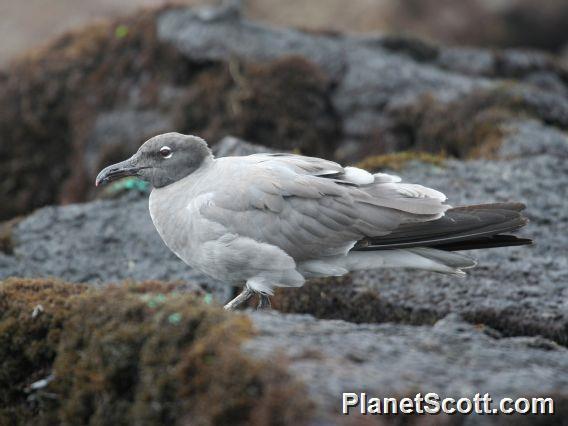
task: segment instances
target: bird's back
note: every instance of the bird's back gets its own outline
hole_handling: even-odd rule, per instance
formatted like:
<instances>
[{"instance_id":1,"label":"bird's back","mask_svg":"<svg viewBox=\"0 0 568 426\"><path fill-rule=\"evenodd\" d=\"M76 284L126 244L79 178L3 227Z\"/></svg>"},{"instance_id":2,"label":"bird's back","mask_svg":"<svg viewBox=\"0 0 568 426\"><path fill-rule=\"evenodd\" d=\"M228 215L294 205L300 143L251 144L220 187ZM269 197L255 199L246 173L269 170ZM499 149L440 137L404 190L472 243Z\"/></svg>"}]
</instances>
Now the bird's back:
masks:
<instances>
[{"instance_id":1,"label":"bird's back","mask_svg":"<svg viewBox=\"0 0 568 426\"><path fill-rule=\"evenodd\" d=\"M189 177L180 187L180 191L186 191L187 203L193 205L192 214L199 217L200 222L209 222L211 227L277 246L297 260L303 260L346 253L360 238L371 235L376 236L388 234L403 223L431 220L440 216L447 207L443 205L444 194L416 185L401 184L396 177L382 174L374 175L360 169L342 167L336 163L322 159L286 154L258 154L244 157L232 157L216 159L209 168L196 177Z\"/></svg>"}]
</instances>

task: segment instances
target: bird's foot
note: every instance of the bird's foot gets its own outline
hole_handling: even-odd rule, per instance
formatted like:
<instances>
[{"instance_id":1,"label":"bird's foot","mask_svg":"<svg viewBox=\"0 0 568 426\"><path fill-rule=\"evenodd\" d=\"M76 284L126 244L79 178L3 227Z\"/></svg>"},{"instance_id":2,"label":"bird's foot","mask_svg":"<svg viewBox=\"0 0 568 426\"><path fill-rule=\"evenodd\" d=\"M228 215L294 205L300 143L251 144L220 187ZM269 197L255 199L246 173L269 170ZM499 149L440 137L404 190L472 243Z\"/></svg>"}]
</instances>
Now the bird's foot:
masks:
<instances>
[{"instance_id":1,"label":"bird's foot","mask_svg":"<svg viewBox=\"0 0 568 426\"><path fill-rule=\"evenodd\" d=\"M242 292L224 306L224 309L232 311L237 309L237 308L245 303L249 300L255 295L258 295L259 301L257 307L258 310L271 309L271 304L270 299L268 295L260 293L258 293L247 287L245 287Z\"/></svg>"},{"instance_id":2,"label":"bird's foot","mask_svg":"<svg viewBox=\"0 0 568 426\"><path fill-rule=\"evenodd\" d=\"M262 310L269 309L271 308L271 304L269 296L261 293L259 293L259 302L257 306L257 310Z\"/></svg>"},{"instance_id":3,"label":"bird's foot","mask_svg":"<svg viewBox=\"0 0 568 426\"><path fill-rule=\"evenodd\" d=\"M235 310L241 305L245 303L252 297L256 294L255 293L251 288L245 287L242 292L233 299L227 303L224 307L225 310L231 310L229 311Z\"/></svg>"}]
</instances>

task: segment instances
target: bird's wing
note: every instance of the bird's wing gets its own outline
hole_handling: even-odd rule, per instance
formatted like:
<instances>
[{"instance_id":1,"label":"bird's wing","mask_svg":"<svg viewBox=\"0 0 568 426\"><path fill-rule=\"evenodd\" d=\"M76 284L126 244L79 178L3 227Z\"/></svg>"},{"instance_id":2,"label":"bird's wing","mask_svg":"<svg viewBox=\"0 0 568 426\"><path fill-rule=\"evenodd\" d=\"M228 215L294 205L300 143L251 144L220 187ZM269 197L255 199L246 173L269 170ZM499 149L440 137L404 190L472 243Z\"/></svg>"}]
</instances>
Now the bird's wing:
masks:
<instances>
[{"instance_id":1,"label":"bird's wing","mask_svg":"<svg viewBox=\"0 0 568 426\"><path fill-rule=\"evenodd\" d=\"M208 219L221 224L230 232L245 236L280 247L297 260L301 260L345 253L362 237L386 235L405 223L430 220L440 217L448 207L443 204L445 196L438 192L421 186L401 183L399 177L382 174L371 174L361 169L340 166L336 163L322 159L288 154L259 154L250 156L220 159L217 171L218 180L210 202L201 207L201 214Z\"/></svg>"}]
</instances>

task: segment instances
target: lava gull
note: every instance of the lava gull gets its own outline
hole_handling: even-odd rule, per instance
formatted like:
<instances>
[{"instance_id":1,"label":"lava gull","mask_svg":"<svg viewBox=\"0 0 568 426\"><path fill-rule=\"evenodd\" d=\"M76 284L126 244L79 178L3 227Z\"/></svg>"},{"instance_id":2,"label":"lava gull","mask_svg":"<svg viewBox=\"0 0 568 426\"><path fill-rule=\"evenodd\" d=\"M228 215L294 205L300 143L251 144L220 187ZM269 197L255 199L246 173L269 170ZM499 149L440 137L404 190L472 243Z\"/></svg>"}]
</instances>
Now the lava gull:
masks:
<instances>
[{"instance_id":1,"label":"lava gull","mask_svg":"<svg viewBox=\"0 0 568 426\"><path fill-rule=\"evenodd\" d=\"M125 176L136 176L149 182L153 188L149 198L149 209L152 220L163 241L180 259L193 268L228 284L244 284L243 292L225 305L225 309L234 309L255 295L259 297L258 308L270 307L269 297L276 287L301 287L307 278L340 276L352 271L377 268L409 268L459 276L464 275L463 269L474 267L477 262L457 251L495 247L529 244L530 240L504 234L522 227L528 222L520 213L525 205L518 203L499 203L452 207L445 203L446 197L443 193L417 184L403 183L399 177L382 173L372 174L356 167L345 167L324 159L284 153L258 154L237 157L215 158L205 141L199 137L167 132L145 142L131 158L105 168L96 178L97 185Z\"/></svg>"}]
</instances>

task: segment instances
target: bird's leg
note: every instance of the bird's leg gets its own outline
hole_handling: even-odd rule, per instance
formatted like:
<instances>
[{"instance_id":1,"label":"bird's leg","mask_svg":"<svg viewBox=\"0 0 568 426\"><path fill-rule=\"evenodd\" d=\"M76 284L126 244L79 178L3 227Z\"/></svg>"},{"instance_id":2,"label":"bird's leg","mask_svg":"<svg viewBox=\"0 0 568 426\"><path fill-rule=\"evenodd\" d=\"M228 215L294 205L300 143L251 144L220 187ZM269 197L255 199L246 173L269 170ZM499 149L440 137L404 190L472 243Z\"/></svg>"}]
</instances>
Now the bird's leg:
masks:
<instances>
[{"instance_id":1,"label":"bird's leg","mask_svg":"<svg viewBox=\"0 0 568 426\"><path fill-rule=\"evenodd\" d=\"M242 292L226 304L224 307L225 310L234 310L242 304L247 302L250 298L254 296L255 292L247 286L245 286Z\"/></svg>"},{"instance_id":2,"label":"bird's leg","mask_svg":"<svg viewBox=\"0 0 568 426\"><path fill-rule=\"evenodd\" d=\"M271 304L269 296L265 294L259 293L259 302L257 306L257 308L258 310L269 309L271 308Z\"/></svg>"}]
</instances>

